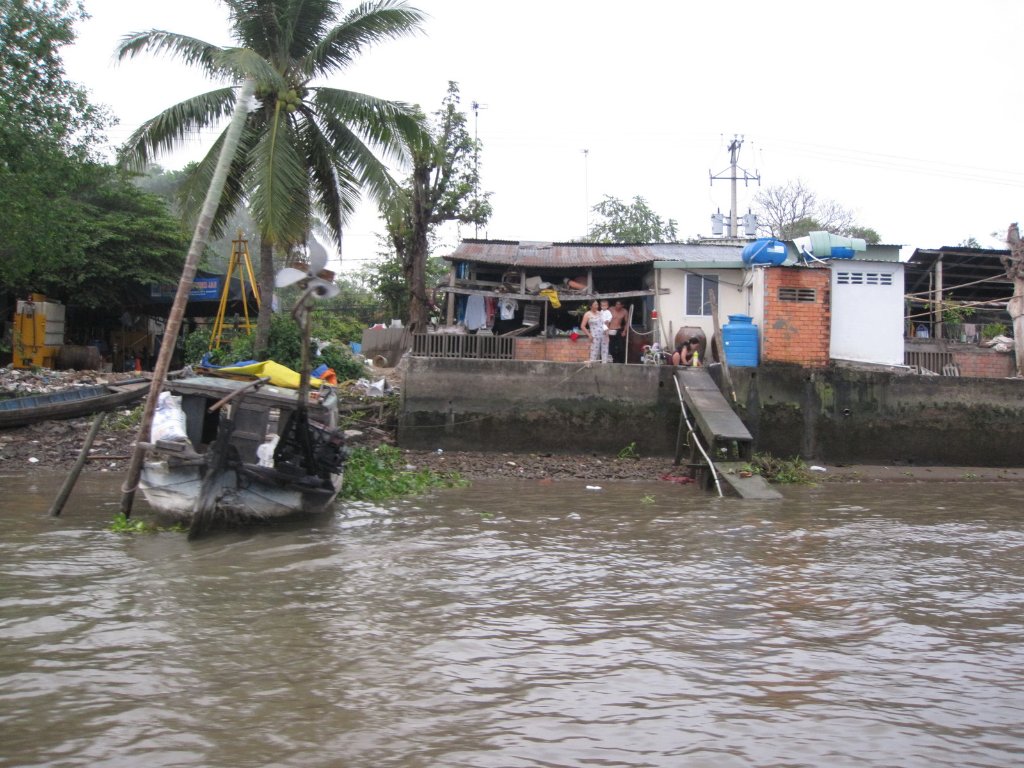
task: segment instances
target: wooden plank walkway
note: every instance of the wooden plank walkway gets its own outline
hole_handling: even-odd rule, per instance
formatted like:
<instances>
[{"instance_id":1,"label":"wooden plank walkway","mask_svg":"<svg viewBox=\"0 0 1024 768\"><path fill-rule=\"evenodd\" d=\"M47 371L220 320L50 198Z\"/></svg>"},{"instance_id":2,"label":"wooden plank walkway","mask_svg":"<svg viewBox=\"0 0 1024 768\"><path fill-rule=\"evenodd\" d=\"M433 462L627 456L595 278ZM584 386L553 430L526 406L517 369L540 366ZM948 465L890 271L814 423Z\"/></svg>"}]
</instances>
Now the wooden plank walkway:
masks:
<instances>
[{"instance_id":1,"label":"wooden plank walkway","mask_svg":"<svg viewBox=\"0 0 1024 768\"><path fill-rule=\"evenodd\" d=\"M752 436L726 400L708 373L702 368L682 368L675 373L686 406L696 422L696 426L713 460L740 460L749 461L752 457Z\"/></svg>"},{"instance_id":2,"label":"wooden plank walkway","mask_svg":"<svg viewBox=\"0 0 1024 768\"><path fill-rule=\"evenodd\" d=\"M730 405L706 370L699 368L682 368L675 373L683 404L695 423L694 429L714 464L720 483L724 483L733 494L745 499L778 499L783 497L759 475L746 475L742 467L752 460L752 436ZM691 449L690 462L705 464L703 457L692 445L695 436L690 435ZM681 415L680 434L685 425ZM703 471L708 477L708 469Z\"/></svg>"}]
</instances>

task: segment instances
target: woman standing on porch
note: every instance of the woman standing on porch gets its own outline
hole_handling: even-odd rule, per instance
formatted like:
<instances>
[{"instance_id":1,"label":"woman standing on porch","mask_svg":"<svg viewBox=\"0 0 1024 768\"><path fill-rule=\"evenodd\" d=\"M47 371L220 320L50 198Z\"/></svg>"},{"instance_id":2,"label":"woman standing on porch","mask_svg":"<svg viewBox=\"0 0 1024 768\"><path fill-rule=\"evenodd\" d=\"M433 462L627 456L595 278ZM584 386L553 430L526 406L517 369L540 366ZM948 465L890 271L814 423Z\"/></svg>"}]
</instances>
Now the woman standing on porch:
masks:
<instances>
[{"instance_id":1,"label":"woman standing on porch","mask_svg":"<svg viewBox=\"0 0 1024 768\"><path fill-rule=\"evenodd\" d=\"M605 356L607 348L607 322L598 301L593 301L588 312L584 316L580 326L590 339L590 347L589 358L590 362L605 362Z\"/></svg>"}]
</instances>

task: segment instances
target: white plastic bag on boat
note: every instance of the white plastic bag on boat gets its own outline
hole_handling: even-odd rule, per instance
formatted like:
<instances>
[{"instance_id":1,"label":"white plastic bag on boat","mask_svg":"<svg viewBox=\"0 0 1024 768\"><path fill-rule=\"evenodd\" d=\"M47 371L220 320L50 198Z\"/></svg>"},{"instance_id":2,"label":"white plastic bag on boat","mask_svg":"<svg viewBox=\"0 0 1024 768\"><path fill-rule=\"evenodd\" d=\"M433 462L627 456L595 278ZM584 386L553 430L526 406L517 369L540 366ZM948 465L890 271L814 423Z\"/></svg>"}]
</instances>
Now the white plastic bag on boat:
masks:
<instances>
[{"instance_id":1,"label":"white plastic bag on boat","mask_svg":"<svg viewBox=\"0 0 1024 768\"><path fill-rule=\"evenodd\" d=\"M154 444L159 441L187 441L186 424L185 415L181 407L181 397L172 395L168 392L161 392L159 396L157 406L154 413L151 431L151 440Z\"/></svg>"},{"instance_id":2,"label":"white plastic bag on boat","mask_svg":"<svg viewBox=\"0 0 1024 768\"><path fill-rule=\"evenodd\" d=\"M275 434L269 438L256 449L259 466L273 468L274 466L274 454L279 440L279 436Z\"/></svg>"}]
</instances>

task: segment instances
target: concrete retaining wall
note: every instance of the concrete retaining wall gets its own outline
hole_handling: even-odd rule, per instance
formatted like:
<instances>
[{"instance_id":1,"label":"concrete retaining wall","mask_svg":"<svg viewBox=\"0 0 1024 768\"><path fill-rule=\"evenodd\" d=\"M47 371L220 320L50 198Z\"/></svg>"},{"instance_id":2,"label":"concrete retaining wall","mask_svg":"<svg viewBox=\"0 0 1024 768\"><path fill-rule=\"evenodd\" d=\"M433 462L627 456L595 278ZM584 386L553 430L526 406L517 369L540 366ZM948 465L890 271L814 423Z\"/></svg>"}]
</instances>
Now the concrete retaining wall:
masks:
<instances>
[{"instance_id":1,"label":"concrete retaining wall","mask_svg":"<svg viewBox=\"0 0 1024 768\"><path fill-rule=\"evenodd\" d=\"M398 435L402 447L457 450L553 452L579 452L616 453L634 441L642 455L673 454L679 407L669 367L605 364L560 363L544 361L496 361L410 357L402 385L403 402Z\"/></svg>"},{"instance_id":2,"label":"concrete retaining wall","mask_svg":"<svg viewBox=\"0 0 1024 768\"><path fill-rule=\"evenodd\" d=\"M780 456L799 455L835 463L863 461L996 466L1024 466L1024 380L905 375L834 368L816 371L782 365L732 371L743 419L755 438L756 449Z\"/></svg>"},{"instance_id":3,"label":"concrete retaining wall","mask_svg":"<svg viewBox=\"0 0 1024 768\"><path fill-rule=\"evenodd\" d=\"M1024 466L1024 381L914 376L833 368L812 370L782 364L732 370L741 416L754 436L756 449L784 457L797 455L827 463L860 462ZM585 365L544 362L411 358L404 382L398 441L402 447L457 450L615 453L633 442L642 455L673 455L679 418L678 401L670 367L630 365Z\"/></svg>"}]
</instances>

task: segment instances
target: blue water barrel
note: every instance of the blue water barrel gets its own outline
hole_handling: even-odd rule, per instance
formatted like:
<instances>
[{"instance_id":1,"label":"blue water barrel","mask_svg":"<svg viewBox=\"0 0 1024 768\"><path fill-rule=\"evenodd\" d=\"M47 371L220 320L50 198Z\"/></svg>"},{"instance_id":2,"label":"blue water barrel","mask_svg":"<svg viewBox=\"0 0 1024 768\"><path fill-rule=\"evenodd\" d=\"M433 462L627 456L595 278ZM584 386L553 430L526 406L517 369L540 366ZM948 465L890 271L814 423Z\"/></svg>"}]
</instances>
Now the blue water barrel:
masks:
<instances>
[{"instance_id":1,"label":"blue water barrel","mask_svg":"<svg viewBox=\"0 0 1024 768\"><path fill-rule=\"evenodd\" d=\"M726 360L729 366L740 367L757 367L759 359L758 327L752 323L753 318L746 315L737 314L729 316L729 322L722 327L722 340L726 355Z\"/></svg>"},{"instance_id":2,"label":"blue water barrel","mask_svg":"<svg viewBox=\"0 0 1024 768\"><path fill-rule=\"evenodd\" d=\"M780 265L786 260L787 254L786 244L774 238L760 238L750 243L743 248L741 255L744 265L757 264Z\"/></svg>"}]
</instances>

